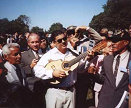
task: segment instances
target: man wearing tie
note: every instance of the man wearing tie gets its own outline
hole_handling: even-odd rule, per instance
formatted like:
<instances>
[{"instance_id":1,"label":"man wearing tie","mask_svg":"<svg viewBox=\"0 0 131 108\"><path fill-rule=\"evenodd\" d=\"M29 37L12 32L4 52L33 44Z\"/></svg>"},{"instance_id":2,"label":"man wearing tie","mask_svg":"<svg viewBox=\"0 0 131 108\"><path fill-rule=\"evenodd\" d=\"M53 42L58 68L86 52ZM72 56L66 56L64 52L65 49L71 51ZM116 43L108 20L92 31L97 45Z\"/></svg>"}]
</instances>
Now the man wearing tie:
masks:
<instances>
[{"instance_id":1,"label":"man wearing tie","mask_svg":"<svg viewBox=\"0 0 131 108\"><path fill-rule=\"evenodd\" d=\"M36 65L40 58L43 54L41 49L40 48L40 37L39 35L35 33L31 33L28 38L27 41L29 49L21 54L22 58L21 59L21 63L26 75L26 79L28 84L29 89L32 91L33 91L34 94L37 99L36 100L37 105L40 105L41 107L41 102L39 101L42 101L41 96L42 96L43 88L42 89L43 85L42 87L43 82L38 78L34 76L33 67Z\"/></svg>"},{"instance_id":2,"label":"man wearing tie","mask_svg":"<svg viewBox=\"0 0 131 108\"><path fill-rule=\"evenodd\" d=\"M129 39L129 35L122 35L124 36L116 35L118 36L113 36L112 41L113 42L112 46L112 50L114 54L115 55L110 55L105 57L103 61L103 65L101 75L95 74L95 80L98 82L103 84L102 88L100 92L99 97L98 108L116 108L116 107L120 101L125 90L126 91L128 92L129 76L127 71L128 67L128 63L130 59L131 61L131 55L129 51L128 52ZM99 75L99 79L98 77Z\"/></svg>"},{"instance_id":3,"label":"man wearing tie","mask_svg":"<svg viewBox=\"0 0 131 108\"><path fill-rule=\"evenodd\" d=\"M31 33L28 38L27 40L29 48L29 50L22 53L21 56L22 56L21 61L22 66L25 71L26 75L26 77L28 84L30 90L33 91L34 87L34 83L39 80L39 79L35 77L33 72L32 69L36 64L38 61L40 57L41 55L42 57L42 51L40 49L40 36L34 33Z\"/></svg>"}]
</instances>

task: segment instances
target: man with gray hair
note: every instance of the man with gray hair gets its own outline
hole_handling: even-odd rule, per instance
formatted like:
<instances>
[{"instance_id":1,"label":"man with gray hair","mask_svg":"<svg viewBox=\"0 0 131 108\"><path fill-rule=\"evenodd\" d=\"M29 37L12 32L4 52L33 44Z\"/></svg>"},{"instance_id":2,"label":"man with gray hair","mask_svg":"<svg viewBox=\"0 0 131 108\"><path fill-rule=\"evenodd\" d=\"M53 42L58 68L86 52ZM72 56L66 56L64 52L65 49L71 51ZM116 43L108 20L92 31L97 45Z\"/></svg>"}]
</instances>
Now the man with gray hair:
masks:
<instances>
[{"instance_id":1,"label":"man with gray hair","mask_svg":"<svg viewBox=\"0 0 131 108\"><path fill-rule=\"evenodd\" d=\"M17 65L20 64L21 56L20 50L20 46L16 43L10 43L5 45L4 45L2 49L3 52L2 53L5 60L6 61L5 66L6 67L8 71L6 77L8 81L8 82L13 83L17 83L21 85L25 85L24 77L24 73L25 72L21 73L20 67Z\"/></svg>"},{"instance_id":2,"label":"man with gray hair","mask_svg":"<svg viewBox=\"0 0 131 108\"><path fill-rule=\"evenodd\" d=\"M15 43L9 43L5 45L4 45L2 49L3 59L4 57L5 63L4 65L7 70L6 79L10 85L8 92L9 90L8 104L9 106L14 108L18 107L16 108L26 107L30 107L34 104L31 103L32 98L33 99L32 95L33 96L31 92L24 86L26 86L26 82L24 72L20 66L21 56L20 48L19 44Z\"/></svg>"}]
</instances>

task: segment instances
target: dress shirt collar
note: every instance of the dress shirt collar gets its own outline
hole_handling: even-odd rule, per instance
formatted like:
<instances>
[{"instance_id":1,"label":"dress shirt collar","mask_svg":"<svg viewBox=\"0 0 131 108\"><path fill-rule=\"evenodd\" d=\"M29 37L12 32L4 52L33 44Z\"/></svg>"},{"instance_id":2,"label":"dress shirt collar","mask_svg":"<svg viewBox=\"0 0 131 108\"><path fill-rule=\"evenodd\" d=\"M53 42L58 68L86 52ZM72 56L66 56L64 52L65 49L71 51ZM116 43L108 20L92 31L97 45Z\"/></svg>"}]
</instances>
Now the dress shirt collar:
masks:
<instances>
[{"instance_id":1,"label":"dress shirt collar","mask_svg":"<svg viewBox=\"0 0 131 108\"><path fill-rule=\"evenodd\" d=\"M41 57L43 54L41 49L38 50L38 55ZM33 53L36 57L36 52L32 50Z\"/></svg>"},{"instance_id":2,"label":"dress shirt collar","mask_svg":"<svg viewBox=\"0 0 131 108\"><path fill-rule=\"evenodd\" d=\"M125 57L126 59L126 57L129 53L129 51L127 50L121 54L119 54L115 56L115 59L118 58L116 57L120 55L120 58L122 61Z\"/></svg>"},{"instance_id":3,"label":"dress shirt collar","mask_svg":"<svg viewBox=\"0 0 131 108\"><path fill-rule=\"evenodd\" d=\"M40 48L38 51L38 54L42 54L42 50ZM32 50L32 52L36 54L36 52Z\"/></svg>"},{"instance_id":4,"label":"dress shirt collar","mask_svg":"<svg viewBox=\"0 0 131 108\"><path fill-rule=\"evenodd\" d=\"M68 55L69 53L68 49L65 54L62 53L55 47L53 48L54 52L64 55Z\"/></svg>"}]
</instances>

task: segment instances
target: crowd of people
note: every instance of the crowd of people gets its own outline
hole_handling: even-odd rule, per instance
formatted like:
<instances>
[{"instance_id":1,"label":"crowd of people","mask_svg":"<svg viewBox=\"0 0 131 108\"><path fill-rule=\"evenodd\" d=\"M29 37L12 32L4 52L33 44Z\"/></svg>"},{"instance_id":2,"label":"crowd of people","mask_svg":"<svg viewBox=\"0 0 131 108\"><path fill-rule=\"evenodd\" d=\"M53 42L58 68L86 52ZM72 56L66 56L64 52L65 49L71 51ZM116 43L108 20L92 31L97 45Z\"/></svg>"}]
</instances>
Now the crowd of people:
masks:
<instances>
[{"instance_id":1,"label":"crowd of people","mask_svg":"<svg viewBox=\"0 0 131 108\"><path fill-rule=\"evenodd\" d=\"M42 35L38 33L25 33L24 35L20 35L19 36L17 32L13 35L5 34L0 34L0 107L15 108L89 108L127 108L131 105L129 104L130 98L131 85L129 82L130 68L131 55L130 53L131 49L131 45L130 41L131 37L131 24L128 29L123 29L116 32L110 31L106 28L102 28L100 32L96 32L93 28L86 26L70 26L66 29L56 30L50 34Z\"/></svg>"}]
</instances>

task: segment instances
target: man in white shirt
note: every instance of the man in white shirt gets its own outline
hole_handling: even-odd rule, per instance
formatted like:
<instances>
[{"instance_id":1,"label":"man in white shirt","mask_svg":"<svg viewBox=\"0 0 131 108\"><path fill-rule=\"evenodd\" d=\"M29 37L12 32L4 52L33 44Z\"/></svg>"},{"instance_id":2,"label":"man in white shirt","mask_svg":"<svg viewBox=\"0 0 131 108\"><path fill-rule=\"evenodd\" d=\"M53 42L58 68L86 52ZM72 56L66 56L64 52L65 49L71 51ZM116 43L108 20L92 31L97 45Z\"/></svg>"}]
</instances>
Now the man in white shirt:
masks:
<instances>
[{"instance_id":1,"label":"man in white shirt","mask_svg":"<svg viewBox=\"0 0 131 108\"><path fill-rule=\"evenodd\" d=\"M59 83L51 83L50 87L47 91L45 98L46 98L46 108L55 108L53 107L59 108L63 108L61 107L68 108L73 108L75 107L74 100L75 97L74 96L75 92L74 85L76 81L77 72L76 69L73 70L69 72L69 74L66 73L64 69L61 68L62 64L60 63L59 65L59 60L61 63L61 60L64 61L69 57L72 57L73 55L67 48L67 38L63 32L59 30L52 32L52 37L55 43L56 47L50 50L45 54L44 54L36 65L35 64L34 70L35 72L35 76L44 80L51 79L53 79L57 78L61 80L60 81ZM49 68L45 68L47 67L49 63L53 63L54 61L54 64ZM56 64L55 62L56 60Z\"/></svg>"}]
</instances>

